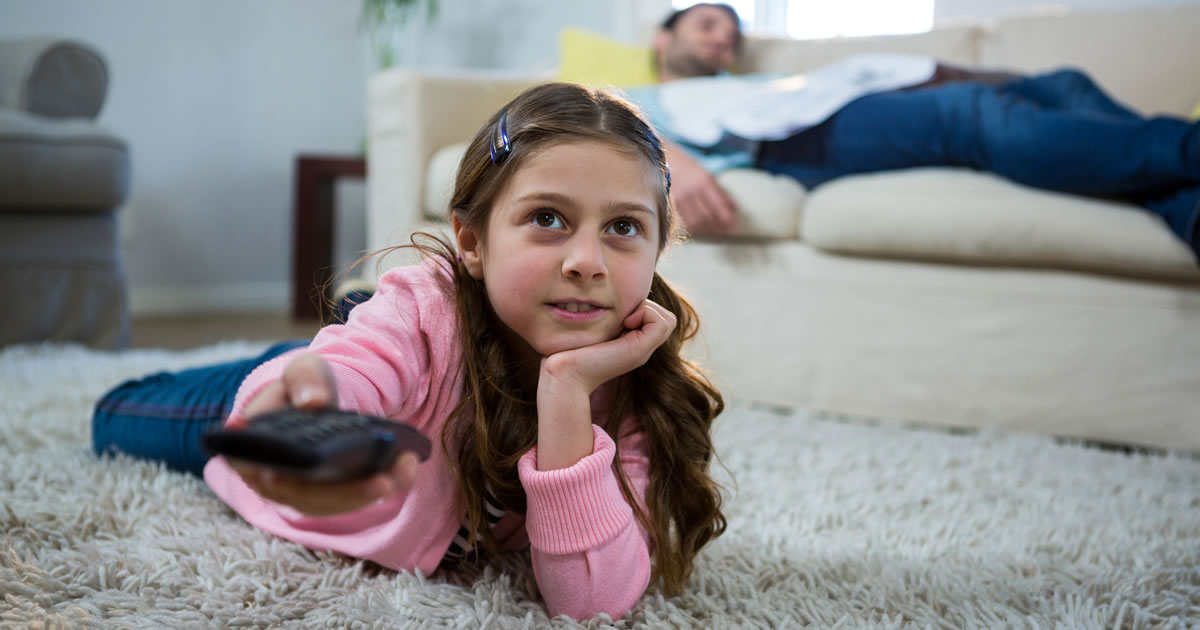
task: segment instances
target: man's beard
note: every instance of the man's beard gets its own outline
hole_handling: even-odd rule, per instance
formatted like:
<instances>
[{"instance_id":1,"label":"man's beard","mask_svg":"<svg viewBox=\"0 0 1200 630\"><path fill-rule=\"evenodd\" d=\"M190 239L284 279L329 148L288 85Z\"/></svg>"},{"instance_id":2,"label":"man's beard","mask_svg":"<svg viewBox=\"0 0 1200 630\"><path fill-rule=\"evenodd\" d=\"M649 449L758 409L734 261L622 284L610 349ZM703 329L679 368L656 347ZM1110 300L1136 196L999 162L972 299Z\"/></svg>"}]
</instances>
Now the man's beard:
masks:
<instances>
[{"instance_id":1,"label":"man's beard","mask_svg":"<svg viewBox=\"0 0 1200 630\"><path fill-rule=\"evenodd\" d=\"M716 66L713 62L709 62L696 55L685 52L667 54L665 61L666 70L677 76L688 77L696 77L713 76L719 73L721 68Z\"/></svg>"}]
</instances>

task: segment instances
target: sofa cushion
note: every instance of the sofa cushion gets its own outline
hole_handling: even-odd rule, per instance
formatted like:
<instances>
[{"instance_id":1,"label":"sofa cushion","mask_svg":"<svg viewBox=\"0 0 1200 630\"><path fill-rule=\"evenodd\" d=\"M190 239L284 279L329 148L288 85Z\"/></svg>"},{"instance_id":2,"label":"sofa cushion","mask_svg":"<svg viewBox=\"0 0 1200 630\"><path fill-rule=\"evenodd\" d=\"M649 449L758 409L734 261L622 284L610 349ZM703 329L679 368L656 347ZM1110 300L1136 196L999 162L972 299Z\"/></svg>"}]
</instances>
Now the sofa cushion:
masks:
<instances>
[{"instance_id":1,"label":"sofa cushion","mask_svg":"<svg viewBox=\"0 0 1200 630\"><path fill-rule=\"evenodd\" d=\"M717 176L718 183L738 207L738 224L732 236L744 238L775 240L790 240L798 238L801 219L807 196L805 188L793 179L782 175L773 175L762 170L740 168L725 171Z\"/></svg>"},{"instance_id":2,"label":"sofa cushion","mask_svg":"<svg viewBox=\"0 0 1200 630\"><path fill-rule=\"evenodd\" d=\"M52 119L35 116L14 110L0 110L0 208L27 210L111 210L125 201L129 188L129 155L126 143L84 119Z\"/></svg>"},{"instance_id":3,"label":"sofa cushion","mask_svg":"<svg viewBox=\"0 0 1200 630\"><path fill-rule=\"evenodd\" d=\"M748 169L732 169L718 176L718 182L739 208L739 222L734 237L765 239L794 239L798 236L801 213L806 197L805 189L789 177L772 175L763 171ZM423 199L423 212L425 217L432 220L446 220L458 165L468 145L464 142L445 147L434 154L427 167Z\"/></svg>"},{"instance_id":4,"label":"sofa cushion","mask_svg":"<svg viewBox=\"0 0 1200 630\"><path fill-rule=\"evenodd\" d=\"M1153 277L1200 280L1196 260L1187 246L1172 234L1160 218L1135 205L1031 189L990 174L961 169L927 168L845 177L813 189L806 205L801 228L803 240L822 250L851 254L989 264L1067 268Z\"/></svg>"},{"instance_id":5,"label":"sofa cushion","mask_svg":"<svg viewBox=\"0 0 1200 630\"><path fill-rule=\"evenodd\" d=\"M108 75L105 62L100 53L91 46L81 42L48 37L34 37L0 41L0 108L15 109L51 118L95 118L104 103L108 84Z\"/></svg>"},{"instance_id":6,"label":"sofa cushion","mask_svg":"<svg viewBox=\"0 0 1200 630\"><path fill-rule=\"evenodd\" d=\"M653 50L648 46L633 46L578 28L566 28L559 35L559 57L558 80L581 83L601 87L615 86L624 88L652 84L657 81Z\"/></svg>"},{"instance_id":7,"label":"sofa cushion","mask_svg":"<svg viewBox=\"0 0 1200 630\"><path fill-rule=\"evenodd\" d=\"M429 162L426 170L423 197L423 213L426 219L448 221L450 202L453 192L458 165L466 151L468 141L447 146L435 152Z\"/></svg>"}]
</instances>

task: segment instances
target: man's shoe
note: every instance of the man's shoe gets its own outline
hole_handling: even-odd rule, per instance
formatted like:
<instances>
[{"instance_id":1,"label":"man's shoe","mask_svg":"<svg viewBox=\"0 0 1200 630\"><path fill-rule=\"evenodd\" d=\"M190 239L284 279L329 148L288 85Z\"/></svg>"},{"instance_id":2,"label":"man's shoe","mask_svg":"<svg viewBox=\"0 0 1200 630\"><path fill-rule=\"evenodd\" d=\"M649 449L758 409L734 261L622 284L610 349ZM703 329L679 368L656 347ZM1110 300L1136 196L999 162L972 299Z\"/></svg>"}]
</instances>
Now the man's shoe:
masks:
<instances>
[{"instance_id":1,"label":"man's shoe","mask_svg":"<svg viewBox=\"0 0 1200 630\"><path fill-rule=\"evenodd\" d=\"M341 283L334 292L332 299L332 305L327 324L343 324L348 320L350 311L356 306L367 300L375 293L375 283L359 278L357 279L349 279Z\"/></svg>"}]
</instances>

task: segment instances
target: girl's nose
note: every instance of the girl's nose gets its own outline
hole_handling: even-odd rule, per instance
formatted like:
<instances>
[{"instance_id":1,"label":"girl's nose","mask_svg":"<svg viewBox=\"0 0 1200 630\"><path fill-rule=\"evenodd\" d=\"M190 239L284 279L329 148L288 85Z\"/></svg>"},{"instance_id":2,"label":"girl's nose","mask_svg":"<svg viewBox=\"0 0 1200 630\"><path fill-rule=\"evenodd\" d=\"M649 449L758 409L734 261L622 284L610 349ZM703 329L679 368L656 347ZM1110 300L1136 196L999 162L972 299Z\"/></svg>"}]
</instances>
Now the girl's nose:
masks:
<instances>
[{"instance_id":1,"label":"girl's nose","mask_svg":"<svg viewBox=\"0 0 1200 630\"><path fill-rule=\"evenodd\" d=\"M590 279L604 277L607 273L605 258L602 246L598 239L581 237L571 240L567 245L567 251L563 261L563 274L572 278Z\"/></svg>"}]
</instances>

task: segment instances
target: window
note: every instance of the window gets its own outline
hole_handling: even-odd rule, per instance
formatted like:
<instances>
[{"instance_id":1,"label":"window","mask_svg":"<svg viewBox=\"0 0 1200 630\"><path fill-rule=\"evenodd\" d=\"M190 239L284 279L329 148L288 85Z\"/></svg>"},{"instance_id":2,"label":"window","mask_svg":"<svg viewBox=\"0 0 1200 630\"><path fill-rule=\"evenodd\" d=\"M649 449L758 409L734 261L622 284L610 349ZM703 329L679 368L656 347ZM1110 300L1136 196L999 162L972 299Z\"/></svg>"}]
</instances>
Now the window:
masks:
<instances>
[{"instance_id":1,"label":"window","mask_svg":"<svg viewBox=\"0 0 1200 630\"><path fill-rule=\"evenodd\" d=\"M803 39L842 36L862 36L924 32L932 28L934 20L934 0L738 0L725 2L739 12L745 31L767 35L784 36ZM696 1L672 0L672 6L677 9L693 5Z\"/></svg>"},{"instance_id":2,"label":"window","mask_svg":"<svg viewBox=\"0 0 1200 630\"><path fill-rule=\"evenodd\" d=\"M818 0L790 0L787 4L787 35L796 38L822 38L840 36L860 36L923 32L932 29L934 14L934 0L840 0L833 2Z\"/></svg>"}]
</instances>

